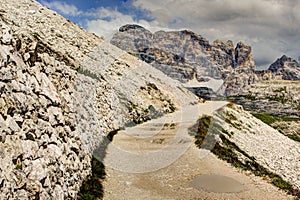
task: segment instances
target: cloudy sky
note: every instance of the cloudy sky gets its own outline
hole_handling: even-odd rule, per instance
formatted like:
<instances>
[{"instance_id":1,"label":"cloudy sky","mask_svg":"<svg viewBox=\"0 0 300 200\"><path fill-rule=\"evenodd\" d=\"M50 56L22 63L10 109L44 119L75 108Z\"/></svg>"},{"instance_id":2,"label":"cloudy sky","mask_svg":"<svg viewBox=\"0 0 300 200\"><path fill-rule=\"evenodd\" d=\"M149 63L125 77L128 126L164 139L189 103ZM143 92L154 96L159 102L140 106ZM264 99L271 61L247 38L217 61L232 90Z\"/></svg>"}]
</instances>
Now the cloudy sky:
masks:
<instances>
[{"instance_id":1,"label":"cloudy sky","mask_svg":"<svg viewBox=\"0 0 300 200\"><path fill-rule=\"evenodd\" d=\"M283 54L294 57L296 60L300 54L300 0L196 0L90 0L38 0L39 2L52 9L89 31L105 37L109 40L114 32L121 26L128 23L134 23L142 25L152 31L162 30L177 30L188 29L193 31L212 41L219 39L231 40L235 42L244 41L252 46L257 66L266 67Z\"/></svg>"}]
</instances>

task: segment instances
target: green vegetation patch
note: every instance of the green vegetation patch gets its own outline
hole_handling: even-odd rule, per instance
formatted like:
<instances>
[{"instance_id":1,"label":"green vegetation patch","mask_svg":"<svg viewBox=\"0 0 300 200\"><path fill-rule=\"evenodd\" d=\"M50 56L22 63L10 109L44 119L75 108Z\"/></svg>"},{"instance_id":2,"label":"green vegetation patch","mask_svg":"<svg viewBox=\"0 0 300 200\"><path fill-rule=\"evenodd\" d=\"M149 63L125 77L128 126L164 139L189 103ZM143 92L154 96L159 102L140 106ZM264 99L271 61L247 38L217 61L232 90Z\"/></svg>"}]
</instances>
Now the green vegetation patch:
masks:
<instances>
[{"instance_id":1,"label":"green vegetation patch","mask_svg":"<svg viewBox=\"0 0 300 200\"><path fill-rule=\"evenodd\" d=\"M251 95L252 94L248 94L244 95L239 95L227 96L227 99L230 100L240 100L245 99L253 101L256 100L256 97Z\"/></svg>"},{"instance_id":2,"label":"green vegetation patch","mask_svg":"<svg viewBox=\"0 0 300 200\"><path fill-rule=\"evenodd\" d=\"M286 136L293 140L299 142L300 142L300 136L295 134L290 134L292 135L288 135Z\"/></svg>"},{"instance_id":3,"label":"green vegetation patch","mask_svg":"<svg viewBox=\"0 0 300 200\"><path fill-rule=\"evenodd\" d=\"M101 143L97 149L93 152L93 156L91 162L91 167L92 169L91 174L83 183L78 194L78 199L81 200L89 200L102 199L103 197L104 191L102 183L105 178L106 175L105 168L104 164L101 162L104 158L106 154L106 150L109 144L113 139L114 135L116 135L120 129L117 129L110 132L107 137L104 137Z\"/></svg>"},{"instance_id":4,"label":"green vegetation patch","mask_svg":"<svg viewBox=\"0 0 300 200\"><path fill-rule=\"evenodd\" d=\"M263 122L269 125L277 121L279 120L275 117L274 117L271 115L264 113L253 113L252 115L259 119Z\"/></svg>"},{"instance_id":5,"label":"green vegetation patch","mask_svg":"<svg viewBox=\"0 0 300 200\"><path fill-rule=\"evenodd\" d=\"M253 113L251 114L265 123L269 125L271 125L273 123L277 121L286 121L284 122L293 121L300 121L300 118L294 117L278 117L265 113Z\"/></svg>"},{"instance_id":6,"label":"green vegetation patch","mask_svg":"<svg viewBox=\"0 0 300 200\"><path fill-rule=\"evenodd\" d=\"M212 116L204 115L197 121L196 125L195 125L190 128L189 129L189 134L195 137L195 143L197 147L201 148L201 147L203 144L204 140L207 135L208 130L210 126Z\"/></svg>"},{"instance_id":7,"label":"green vegetation patch","mask_svg":"<svg viewBox=\"0 0 300 200\"><path fill-rule=\"evenodd\" d=\"M15 167L16 170L22 170L23 166L22 163L17 163Z\"/></svg>"},{"instance_id":8,"label":"green vegetation patch","mask_svg":"<svg viewBox=\"0 0 300 200\"><path fill-rule=\"evenodd\" d=\"M265 97L270 101L276 101L281 103L284 104L288 102L288 99L283 95L281 96L271 96Z\"/></svg>"},{"instance_id":9,"label":"green vegetation patch","mask_svg":"<svg viewBox=\"0 0 300 200\"><path fill-rule=\"evenodd\" d=\"M81 200L87 200L102 199L104 190L103 189L102 182L104 179L106 174L105 172L105 168L104 164L94 157L92 157L92 162L91 160L92 166L92 174L90 178L83 183L78 194L78 199Z\"/></svg>"},{"instance_id":10,"label":"green vegetation patch","mask_svg":"<svg viewBox=\"0 0 300 200\"><path fill-rule=\"evenodd\" d=\"M84 75L96 80L100 80L101 79L97 76L98 75L94 73L87 69L84 69L81 67L77 69L77 72Z\"/></svg>"},{"instance_id":11,"label":"green vegetation patch","mask_svg":"<svg viewBox=\"0 0 300 200\"><path fill-rule=\"evenodd\" d=\"M300 118L292 117L283 117L278 119L281 119L279 120L286 121L300 121Z\"/></svg>"}]
</instances>

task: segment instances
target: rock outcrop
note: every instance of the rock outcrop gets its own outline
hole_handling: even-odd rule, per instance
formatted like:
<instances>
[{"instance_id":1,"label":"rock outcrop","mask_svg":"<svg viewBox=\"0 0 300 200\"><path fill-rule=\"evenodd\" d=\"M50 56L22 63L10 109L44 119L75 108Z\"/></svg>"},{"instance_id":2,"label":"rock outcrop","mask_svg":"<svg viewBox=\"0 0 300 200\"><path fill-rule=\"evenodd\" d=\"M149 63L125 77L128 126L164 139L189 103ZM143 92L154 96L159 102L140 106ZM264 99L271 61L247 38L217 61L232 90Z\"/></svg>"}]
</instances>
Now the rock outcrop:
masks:
<instances>
[{"instance_id":1,"label":"rock outcrop","mask_svg":"<svg viewBox=\"0 0 300 200\"><path fill-rule=\"evenodd\" d=\"M252 54L252 50L250 46L242 42L239 42L236 47L235 50L235 61L237 66L241 66L245 68L250 68L254 69L256 68L255 66L254 59Z\"/></svg>"},{"instance_id":2,"label":"rock outcrop","mask_svg":"<svg viewBox=\"0 0 300 200\"><path fill-rule=\"evenodd\" d=\"M226 68L230 67L233 68L240 67L254 69L256 68L255 65L254 59L252 54L252 50L250 46L243 42L241 42L237 43L236 47L234 49L234 45L231 40L225 41L219 40L215 40L212 44L212 51L210 51L210 54L212 58L212 61L217 63L220 66Z\"/></svg>"},{"instance_id":3,"label":"rock outcrop","mask_svg":"<svg viewBox=\"0 0 300 200\"><path fill-rule=\"evenodd\" d=\"M81 29L77 26L54 12L45 8L34 1L25 0L13 1L3 0L0 12L0 152L0 199L76 199L80 187L91 171L91 159L92 153L98 146L109 132L119 128L130 122L139 123L152 117L173 111L181 106L195 102L197 98L179 83L166 76L159 71L121 50L105 42L100 38Z\"/></svg>"},{"instance_id":4,"label":"rock outcrop","mask_svg":"<svg viewBox=\"0 0 300 200\"><path fill-rule=\"evenodd\" d=\"M273 64L272 63L268 69L269 70L279 78L277 79L290 80L300 80L300 67L296 60L290 57L288 57L285 55L284 55L280 58L278 58Z\"/></svg>"},{"instance_id":5,"label":"rock outcrop","mask_svg":"<svg viewBox=\"0 0 300 200\"><path fill-rule=\"evenodd\" d=\"M169 76L184 83L190 80L195 79L199 81L203 81L208 80L208 77L216 79L224 79L224 84L219 93L227 95L256 81L257 78L254 72L255 68L251 47L243 42L239 42L235 48L232 41L225 41L217 40L210 44L208 40L193 32L185 30L181 31L169 31L171 32L160 31L153 33L138 25L125 25L120 28L118 33L113 36L111 43L157 68ZM235 76L242 71L247 71L248 73L242 76Z\"/></svg>"}]
</instances>

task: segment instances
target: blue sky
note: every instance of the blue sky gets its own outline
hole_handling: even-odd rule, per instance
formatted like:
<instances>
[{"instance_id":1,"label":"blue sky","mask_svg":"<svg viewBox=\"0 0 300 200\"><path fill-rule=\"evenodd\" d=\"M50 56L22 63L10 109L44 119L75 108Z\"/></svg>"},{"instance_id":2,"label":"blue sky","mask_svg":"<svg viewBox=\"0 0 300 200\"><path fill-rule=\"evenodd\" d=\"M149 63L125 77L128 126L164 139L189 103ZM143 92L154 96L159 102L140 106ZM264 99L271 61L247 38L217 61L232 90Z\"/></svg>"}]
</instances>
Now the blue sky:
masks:
<instances>
[{"instance_id":1,"label":"blue sky","mask_svg":"<svg viewBox=\"0 0 300 200\"><path fill-rule=\"evenodd\" d=\"M254 53L256 64L260 66L267 66L278 58L284 54L297 58L300 54L300 1L290 0L214 0L125 0L37 0L38 2L55 11L74 22L88 31L104 37L109 40L119 27L125 24L132 23L139 24L152 31L165 30L177 30L188 29L200 34L211 42L217 39L228 40L235 42L243 41L251 45Z\"/></svg>"},{"instance_id":2,"label":"blue sky","mask_svg":"<svg viewBox=\"0 0 300 200\"><path fill-rule=\"evenodd\" d=\"M112 11L115 11L122 15L120 15L121 18L123 14L132 17L133 22L137 22L141 20L151 21L153 19L149 16L147 16L147 11L142 9L136 8L133 4L133 0L65 0L61 1L55 0L36 0L40 3L43 4L51 9L56 11L60 14L83 27L84 28L88 29L87 22L94 20L101 19L108 21L112 20L113 15ZM100 16L96 14L101 8L106 10L102 12L109 11L112 13L111 16L100 17Z\"/></svg>"}]
</instances>

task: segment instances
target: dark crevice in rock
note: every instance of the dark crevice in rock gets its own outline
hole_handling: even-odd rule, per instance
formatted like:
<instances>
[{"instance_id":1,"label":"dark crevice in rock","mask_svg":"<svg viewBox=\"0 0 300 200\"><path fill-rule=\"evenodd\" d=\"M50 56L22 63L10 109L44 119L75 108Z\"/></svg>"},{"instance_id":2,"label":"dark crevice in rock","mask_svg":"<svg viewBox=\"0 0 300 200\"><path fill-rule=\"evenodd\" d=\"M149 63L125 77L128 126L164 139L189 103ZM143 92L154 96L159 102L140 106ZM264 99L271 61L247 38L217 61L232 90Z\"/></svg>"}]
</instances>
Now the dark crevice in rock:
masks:
<instances>
[{"instance_id":1,"label":"dark crevice in rock","mask_svg":"<svg viewBox=\"0 0 300 200\"><path fill-rule=\"evenodd\" d=\"M0 184L0 188L2 188L4 185L5 180L3 179Z\"/></svg>"},{"instance_id":2,"label":"dark crevice in rock","mask_svg":"<svg viewBox=\"0 0 300 200\"><path fill-rule=\"evenodd\" d=\"M107 138L111 143L113 140L113 138L118 132L119 131L121 130L119 129L115 130L114 130L110 132L107 136Z\"/></svg>"},{"instance_id":3,"label":"dark crevice in rock","mask_svg":"<svg viewBox=\"0 0 300 200\"><path fill-rule=\"evenodd\" d=\"M80 153L79 149L78 149L74 147L69 148L72 150L70 151L76 152L74 153L78 156Z\"/></svg>"}]
</instances>

